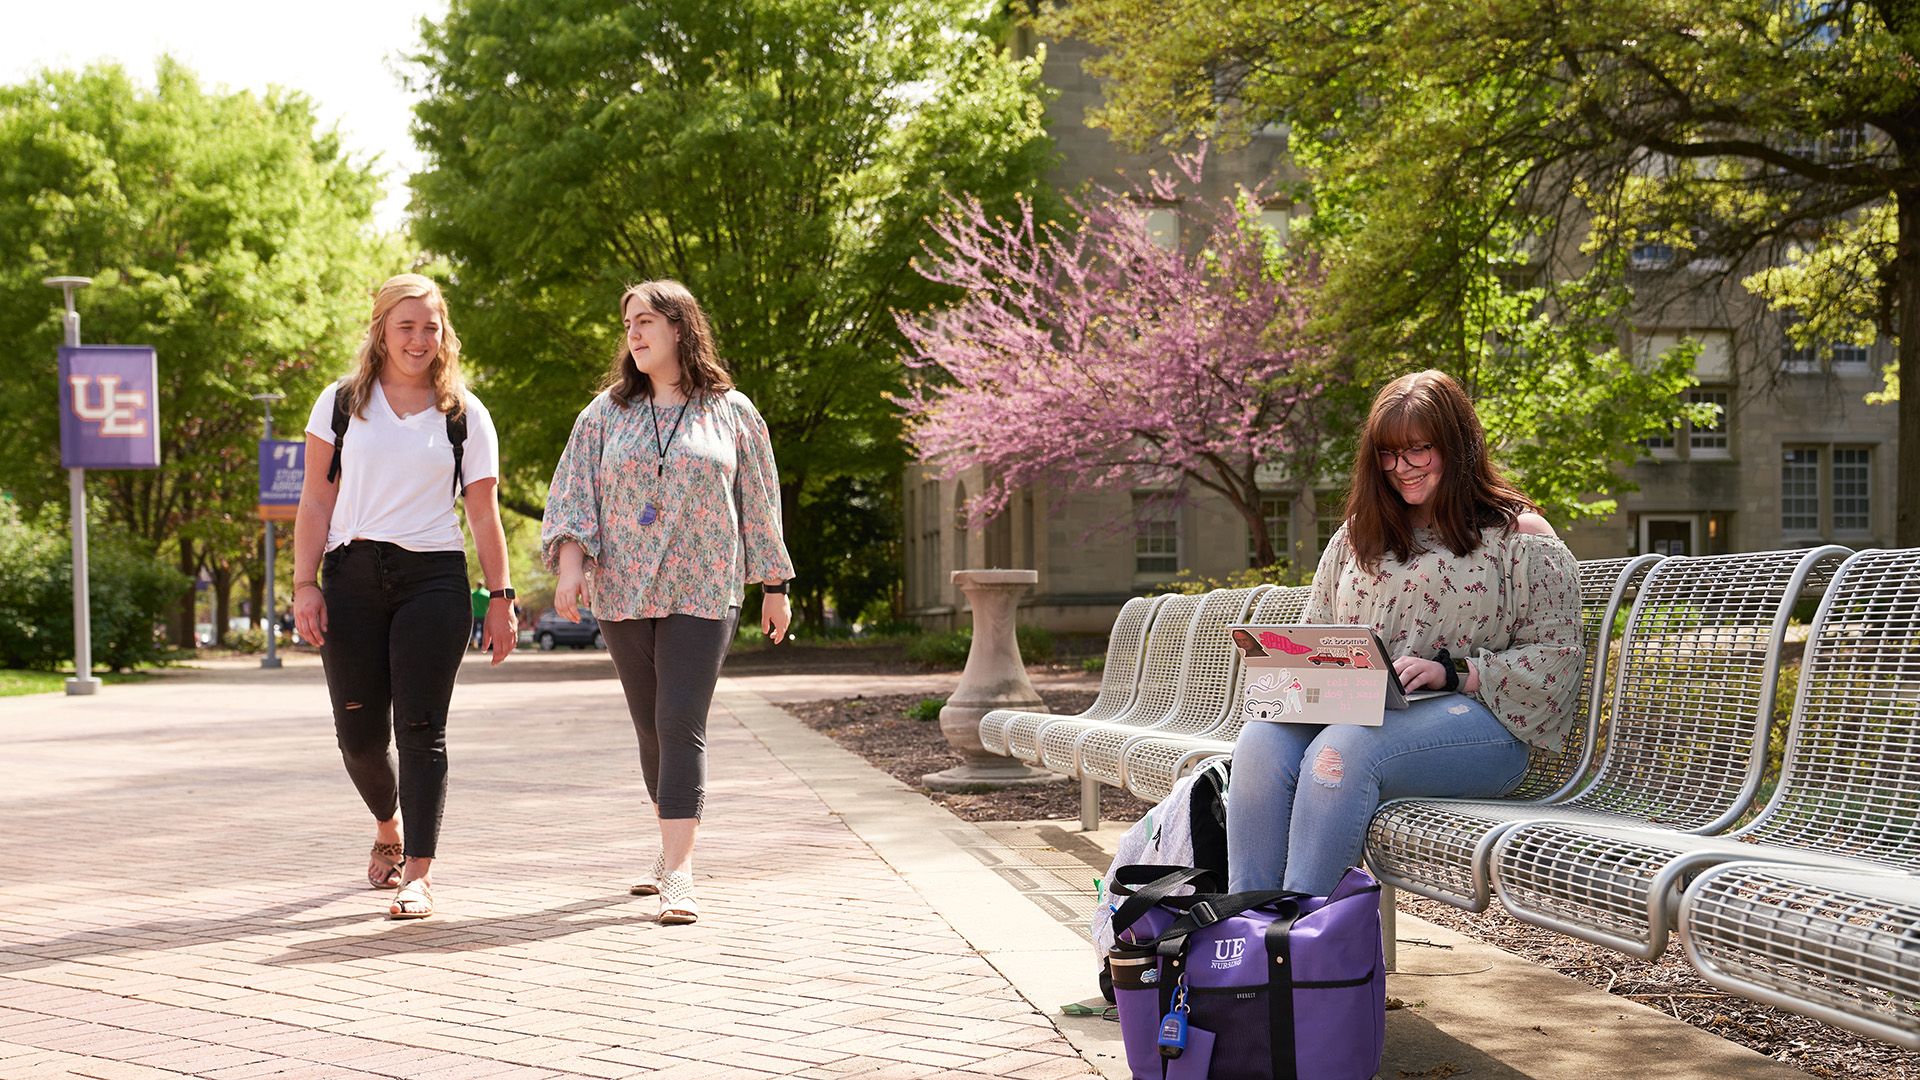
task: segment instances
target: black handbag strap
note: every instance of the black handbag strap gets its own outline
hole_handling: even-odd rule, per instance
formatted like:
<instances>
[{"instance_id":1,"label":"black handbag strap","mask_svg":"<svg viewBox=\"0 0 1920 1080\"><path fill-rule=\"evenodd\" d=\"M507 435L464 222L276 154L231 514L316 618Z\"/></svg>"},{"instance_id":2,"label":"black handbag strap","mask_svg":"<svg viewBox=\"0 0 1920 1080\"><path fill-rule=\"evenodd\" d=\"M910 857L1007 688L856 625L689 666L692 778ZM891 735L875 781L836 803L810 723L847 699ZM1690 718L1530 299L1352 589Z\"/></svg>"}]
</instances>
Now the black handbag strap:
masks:
<instances>
[{"instance_id":1,"label":"black handbag strap","mask_svg":"<svg viewBox=\"0 0 1920 1080\"><path fill-rule=\"evenodd\" d=\"M1212 871L1200 868L1145 864L1130 864L1113 870L1112 891L1129 898L1115 911L1111 928L1116 939L1151 909L1170 899L1172 890L1192 884L1198 894L1209 884L1218 887L1218 878Z\"/></svg>"},{"instance_id":2,"label":"black handbag strap","mask_svg":"<svg viewBox=\"0 0 1920 1080\"><path fill-rule=\"evenodd\" d=\"M1301 915L1299 903L1302 894L1278 890L1262 890L1228 894L1198 895L1176 899L1188 902L1185 909L1154 941L1156 952L1163 957L1178 958L1185 952L1187 940L1193 932L1256 908L1273 908L1289 926Z\"/></svg>"},{"instance_id":3,"label":"black handbag strap","mask_svg":"<svg viewBox=\"0 0 1920 1080\"><path fill-rule=\"evenodd\" d=\"M1290 948L1290 931L1301 914L1298 904L1289 904L1267 928L1264 935L1268 962L1269 1033L1271 1052L1271 1075L1274 1080L1298 1080L1296 1035L1293 997L1292 960Z\"/></svg>"}]
</instances>

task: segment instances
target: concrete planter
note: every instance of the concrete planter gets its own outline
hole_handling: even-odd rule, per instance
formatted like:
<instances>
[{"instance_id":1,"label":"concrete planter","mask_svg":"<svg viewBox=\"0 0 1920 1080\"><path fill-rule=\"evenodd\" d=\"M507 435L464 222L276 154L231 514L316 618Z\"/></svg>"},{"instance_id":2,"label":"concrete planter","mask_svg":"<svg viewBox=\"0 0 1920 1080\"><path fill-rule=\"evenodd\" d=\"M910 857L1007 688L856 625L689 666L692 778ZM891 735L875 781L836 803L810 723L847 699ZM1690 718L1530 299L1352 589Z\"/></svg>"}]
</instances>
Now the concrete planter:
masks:
<instances>
[{"instance_id":1,"label":"concrete planter","mask_svg":"<svg viewBox=\"0 0 1920 1080\"><path fill-rule=\"evenodd\" d=\"M929 790L964 792L1059 781L1060 776L984 750L978 735L979 721L989 712L1000 709L1044 711L1044 704L1028 679L1020 657L1015 634L1015 611L1022 592L1037 583L1037 570L965 570L952 572L952 580L967 594L972 608L973 632L968 658L958 685L939 715L942 734L967 760L961 765L922 777Z\"/></svg>"}]
</instances>

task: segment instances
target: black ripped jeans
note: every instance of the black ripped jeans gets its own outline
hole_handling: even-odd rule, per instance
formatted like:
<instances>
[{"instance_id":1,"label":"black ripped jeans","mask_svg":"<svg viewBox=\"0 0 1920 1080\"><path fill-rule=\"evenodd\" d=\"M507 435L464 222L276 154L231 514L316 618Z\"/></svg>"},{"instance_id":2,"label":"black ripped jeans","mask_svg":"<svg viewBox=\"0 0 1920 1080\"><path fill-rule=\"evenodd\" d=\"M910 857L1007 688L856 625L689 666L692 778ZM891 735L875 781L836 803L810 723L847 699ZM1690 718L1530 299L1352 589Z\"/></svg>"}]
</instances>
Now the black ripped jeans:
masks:
<instances>
[{"instance_id":1,"label":"black ripped jeans","mask_svg":"<svg viewBox=\"0 0 1920 1080\"><path fill-rule=\"evenodd\" d=\"M322 589L328 622L322 654L334 715L337 741L349 775L370 812L383 822L402 812L405 852L409 857L434 858L446 792L447 765L445 734L452 688L468 642L472 620L464 551L415 552L390 543L361 539L332 550L323 559ZM397 774L389 746L398 746Z\"/></svg>"}]
</instances>

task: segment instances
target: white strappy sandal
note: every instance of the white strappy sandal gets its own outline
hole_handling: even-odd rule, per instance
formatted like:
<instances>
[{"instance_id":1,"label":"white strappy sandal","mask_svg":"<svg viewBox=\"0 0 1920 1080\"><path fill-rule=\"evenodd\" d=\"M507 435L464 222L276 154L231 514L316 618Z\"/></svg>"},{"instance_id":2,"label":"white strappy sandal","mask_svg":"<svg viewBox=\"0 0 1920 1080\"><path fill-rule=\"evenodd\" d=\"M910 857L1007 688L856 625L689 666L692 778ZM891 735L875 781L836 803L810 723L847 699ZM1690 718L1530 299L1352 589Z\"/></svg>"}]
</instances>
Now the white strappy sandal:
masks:
<instances>
[{"instance_id":1,"label":"white strappy sandal","mask_svg":"<svg viewBox=\"0 0 1920 1080\"><path fill-rule=\"evenodd\" d=\"M389 911L389 918L395 920L426 918L435 913L429 885L425 879L416 879L402 884L392 901Z\"/></svg>"},{"instance_id":2,"label":"white strappy sandal","mask_svg":"<svg viewBox=\"0 0 1920 1080\"><path fill-rule=\"evenodd\" d=\"M677 871L660 875L658 880L662 905L658 920L663 925L683 925L695 923L698 919L697 903L693 886L693 877L691 871Z\"/></svg>"},{"instance_id":3,"label":"white strappy sandal","mask_svg":"<svg viewBox=\"0 0 1920 1080\"><path fill-rule=\"evenodd\" d=\"M660 891L660 880L665 872L664 852L657 854L651 869L646 876L637 881L630 886L630 895L645 896L657 895Z\"/></svg>"}]
</instances>

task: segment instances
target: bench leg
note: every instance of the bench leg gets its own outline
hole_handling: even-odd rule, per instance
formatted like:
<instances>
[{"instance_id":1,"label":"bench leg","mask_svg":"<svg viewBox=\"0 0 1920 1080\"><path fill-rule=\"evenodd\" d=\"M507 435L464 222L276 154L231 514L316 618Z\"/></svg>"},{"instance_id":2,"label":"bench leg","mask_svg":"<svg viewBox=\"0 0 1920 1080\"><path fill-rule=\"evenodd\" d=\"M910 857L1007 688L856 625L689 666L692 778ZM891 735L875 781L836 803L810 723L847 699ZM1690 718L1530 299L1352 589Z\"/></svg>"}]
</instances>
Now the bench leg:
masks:
<instances>
[{"instance_id":1,"label":"bench leg","mask_svg":"<svg viewBox=\"0 0 1920 1080\"><path fill-rule=\"evenodd\" d=\"M1397 926L1396 889L1392 886L1382 882L1380 896L1380 913L1382 933L1382 945L1386 971L1392 972L1397 970Z\"/></svg>"},{"instance_id":2,"label":"bench leg","mask_svg":"<svg viewBox=\"0 0 1920 1080\"><path fill-rule=\"evenodd\" d=\"M1098 780L1090 774L1083 773L1081 780L1080 800L1081 818L1081 827L1083 831L1097 831L1099 827L1100 792Z\"/></svg>"}]
</instances>

